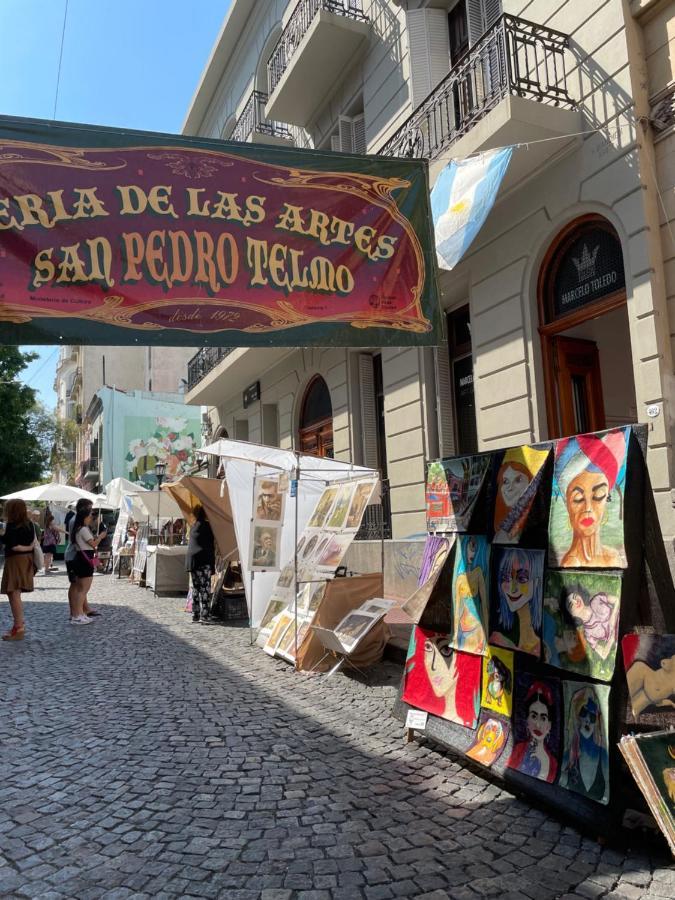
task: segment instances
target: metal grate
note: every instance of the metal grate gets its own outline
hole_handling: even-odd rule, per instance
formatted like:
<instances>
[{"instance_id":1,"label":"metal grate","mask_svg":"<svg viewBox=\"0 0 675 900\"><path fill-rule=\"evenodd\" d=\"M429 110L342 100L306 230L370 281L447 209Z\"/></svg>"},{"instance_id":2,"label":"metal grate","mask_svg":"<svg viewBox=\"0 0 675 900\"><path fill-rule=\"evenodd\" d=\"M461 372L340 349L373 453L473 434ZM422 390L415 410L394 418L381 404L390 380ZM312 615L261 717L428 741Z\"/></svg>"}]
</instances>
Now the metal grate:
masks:
<instances>
[{"instance_id":1,"label":"metal grate","mask_svg":"<svg viewBox=\"0 0 675 900\"><path fill-rule=\"evenodd\" d=\"M381 503L367 505L361 525L355 537L357 541L388 539L392 539L392 530L389 483L385 478L381 483Z\"/></svg>"},{"instance_id":2,"label":"metal grate","mask_svg":"<svg viewBox=\"0 0 675 900\"><path fill-rule=\"evenodd\" d=\"M253 133L266 134L271 136L292 139L292 135L289 127L281 123L267 120L264 114L264 109L268 99L268 95L254 89L236 123L231 139L235 141L245 142Z\"/></svg>"},{"instance_id":3,"label":"metal grate","mask_svg":"<svg viewBox=\"0 0 675 900\"><path fill-rule=\"evenodd\" d=\"M188 361L188 390L190 390L198 384L218 363L232 352L234 348L212 347L203 347Z\"/></svg>"}]
</instances>

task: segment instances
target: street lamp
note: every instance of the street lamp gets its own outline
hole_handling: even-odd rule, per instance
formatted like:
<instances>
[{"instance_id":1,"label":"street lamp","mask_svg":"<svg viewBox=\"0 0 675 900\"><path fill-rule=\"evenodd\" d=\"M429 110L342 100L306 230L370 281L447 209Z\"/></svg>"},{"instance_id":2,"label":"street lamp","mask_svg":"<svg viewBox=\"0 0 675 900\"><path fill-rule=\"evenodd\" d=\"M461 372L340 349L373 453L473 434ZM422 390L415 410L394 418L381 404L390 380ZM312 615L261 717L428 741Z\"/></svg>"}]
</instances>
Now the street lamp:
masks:
<instances>
[{"instance_id":1,"label":"street lamp","mask_svg":"<svg viewBox=\"0 0 675 900\"><path fill-rule=\"evenodd\" d=\"M154 471L157 482L158 491L161 491L162 483L165 477L167 465L165 462L158 461L154 467ZM160 502L158 497L157 512L157 544L160 544Z\"/></svg>"}]
</instances>

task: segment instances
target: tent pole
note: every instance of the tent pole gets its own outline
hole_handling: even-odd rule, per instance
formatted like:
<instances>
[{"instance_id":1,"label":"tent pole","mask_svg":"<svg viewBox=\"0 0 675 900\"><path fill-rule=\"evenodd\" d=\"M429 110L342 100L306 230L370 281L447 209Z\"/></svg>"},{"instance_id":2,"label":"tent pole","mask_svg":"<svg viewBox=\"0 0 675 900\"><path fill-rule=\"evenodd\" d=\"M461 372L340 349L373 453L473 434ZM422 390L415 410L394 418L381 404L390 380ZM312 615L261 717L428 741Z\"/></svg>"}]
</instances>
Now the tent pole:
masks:
<instances>
[{"instance_id":1,"label":"tent pole","mask_svg":"<svg viewBox=\"0 0 675 900\"><path fill-rule=\"evenodd\" d=\"M294 607L295 630L294 639L295 643L294 666L297 671L298 668L298 645L297 641L298 633L297 627L298 623L297 592L298 592L298 559L297 555L298 537L298 515L299 501L300 479L300 456L296 450L296 462L295 475L296 483L294 520L295 542L294 556L295 578Z\"/></svg>"},{"instance_id":2,"label":"tent pole","mask_svg":"<svg viewBox=\"0 0 675 900\"><path fill-rule=\"evenodd\" d=\"M384 502L383 479L380 471L380 482L381 504L381 525L380 529L381 535L381 563L382 585L382 592L384 596L384 576L385 560L384 537L385 521L384 523L385 515Z\"/></svg>"},{"instance_id":3,"label":"tent pole","mask_svg":"<svg viewBox=\"0 0 675 900\"><path fill-rule=\"evenodd\" d=\"M252 543L254 531L253 524L255 515L256 487L258 467L258 462L254 463L254 477L253 482L250 527L250 540ZM252 622L254 607L254 595L255 571L251 568L251 608L249 614L249 633L250 647L254 643ZM251 564L253 560L253 546L251 542L250 552Z\"/></svg>"}]
</instances>

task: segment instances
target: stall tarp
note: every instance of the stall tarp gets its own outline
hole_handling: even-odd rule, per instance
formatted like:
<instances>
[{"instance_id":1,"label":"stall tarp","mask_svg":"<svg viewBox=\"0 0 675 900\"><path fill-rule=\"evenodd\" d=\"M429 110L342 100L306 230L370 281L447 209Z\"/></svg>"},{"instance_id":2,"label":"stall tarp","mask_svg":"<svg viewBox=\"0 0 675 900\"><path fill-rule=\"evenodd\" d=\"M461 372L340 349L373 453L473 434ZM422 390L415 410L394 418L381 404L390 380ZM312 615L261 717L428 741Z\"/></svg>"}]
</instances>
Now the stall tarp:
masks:
<instances>
[{"instance_id":1,"label":"stall tarp","mask_svg":"<svg viewBox=\"0 0 675 900\"><path fill-rule=\"evenodd\" d=\"M180 507L172 497L162 491L145 491L140 493L131 493L127 495L132 499L133 509L140 512L140 518L149 518L153 520L159 519L160 521L178 518L182 518L182 513Z\"/></svg>"},{"instance_id":2,"label":"stall tarp","mask_svg":"<svg viewBox=\"0 0 675 900\"><path fill-rule=\"evenodd\" d=\"M234 557L237 551L237 544L233 518L227 485L218 479L185 476L179 481L161 486L162 490L169 494L180 508L183 518L190 524L195 523L194 510L199 503L203 506L212 529L220 555L224 557Z\"/></svg>"},{"instance_id":3,"label":"stall tarp","mask_svg":"<svg viewBox=\"0 0 675 900\"><path fill-rule=\"evenodd\" d=\"M114 508L119 508L123 495L131 493L140 493L147 489L142 485L136 484L123 477L113 479L105 485L105 495L107 502L111 504Z\"/></svg>"}]
</instances>

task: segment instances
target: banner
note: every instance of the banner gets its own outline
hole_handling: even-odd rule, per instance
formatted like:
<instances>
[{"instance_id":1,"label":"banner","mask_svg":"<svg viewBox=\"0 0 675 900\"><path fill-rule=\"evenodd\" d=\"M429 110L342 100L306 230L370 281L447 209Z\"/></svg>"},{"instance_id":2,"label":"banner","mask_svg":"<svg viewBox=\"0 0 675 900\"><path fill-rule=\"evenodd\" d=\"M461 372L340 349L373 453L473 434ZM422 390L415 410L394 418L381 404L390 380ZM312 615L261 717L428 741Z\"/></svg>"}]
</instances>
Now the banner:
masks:
<instances>
[{"instance_id":1,"label":"banner","mask_svg":"<svg viewBox=\"0 0 675 900\"><path fill-rule=\"evenodd\" d=\"M255 346L398 346L439 343L440 333L426 162L350 155L0 117L0 341L7 343L52 343Z\"/></svg>"}]
</instances>

